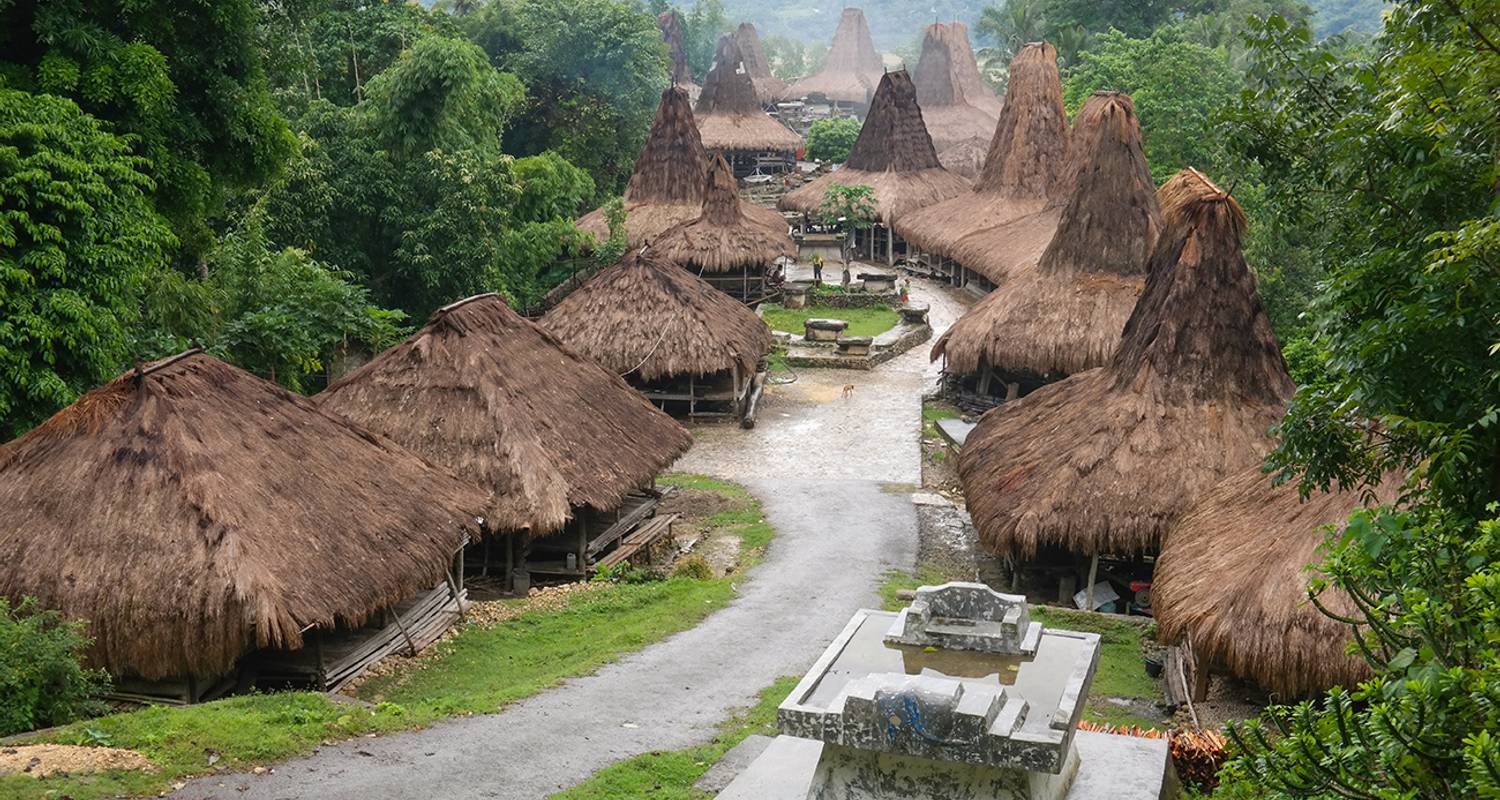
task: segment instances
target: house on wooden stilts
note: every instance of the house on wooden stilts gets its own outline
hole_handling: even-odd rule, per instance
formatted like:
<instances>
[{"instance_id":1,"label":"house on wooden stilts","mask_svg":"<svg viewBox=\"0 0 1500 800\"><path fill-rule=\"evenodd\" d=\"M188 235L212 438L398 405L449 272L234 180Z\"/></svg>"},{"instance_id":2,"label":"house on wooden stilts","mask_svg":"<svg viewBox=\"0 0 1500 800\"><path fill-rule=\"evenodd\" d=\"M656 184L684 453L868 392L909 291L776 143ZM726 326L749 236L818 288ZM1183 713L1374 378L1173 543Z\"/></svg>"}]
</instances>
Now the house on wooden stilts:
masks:
<instances>
[{"instance_id":1,"label":"house on wooden stilts","mask_svg":"<svg viewBox=\"0 0 1500 800\"><path fill-rule=\"evenodd\" d=\"M695 109L695 119L704 146L709 153L722 155L730 165L736 178L743 178L752 174L778 175L795 169L798 151L803 147L802 138L765 112L757 99L755 87L734 36L726 34L719 39L715 62L706 80Z\"/></svg>"},{"instance_id":2,"label":"house on wooden stilts","mask_svg":"<svg viewBox=\"0 0 1500 800\"><path fill-rule=\"evenodd\" d=\"M804 99L814 103L827 103L834 114L849 113L862 117L868 108L884 71L883 60L875 47L862 8L844 8L835 33L823 69L792 84L785 93L786 99Z\"/></svg>"}]
</instances>

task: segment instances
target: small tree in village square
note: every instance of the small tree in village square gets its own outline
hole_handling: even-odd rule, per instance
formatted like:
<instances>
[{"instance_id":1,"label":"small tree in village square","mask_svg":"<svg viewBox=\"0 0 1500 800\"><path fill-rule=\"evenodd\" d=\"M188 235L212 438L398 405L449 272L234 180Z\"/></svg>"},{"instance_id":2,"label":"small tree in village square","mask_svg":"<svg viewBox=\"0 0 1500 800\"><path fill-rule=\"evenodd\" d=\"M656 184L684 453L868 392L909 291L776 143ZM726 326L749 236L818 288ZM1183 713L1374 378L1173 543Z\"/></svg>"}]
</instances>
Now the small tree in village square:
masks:
<instances>
[{"instance_id":1,"label":"small tree in village square","mask_svg":"<svg viewBox=\"0 0 1500 800\"><path fill-rule=\"evenodd\" d=\"M838 228L843 235L841 242L841 259L844 265L844 285L849 283L848 265L854 232L871 229L876 221L876 207L873 189L866 185L831 185L826 189L823 200L818 210L818 219L821 224Z\"/></svg>"}]
</instances>

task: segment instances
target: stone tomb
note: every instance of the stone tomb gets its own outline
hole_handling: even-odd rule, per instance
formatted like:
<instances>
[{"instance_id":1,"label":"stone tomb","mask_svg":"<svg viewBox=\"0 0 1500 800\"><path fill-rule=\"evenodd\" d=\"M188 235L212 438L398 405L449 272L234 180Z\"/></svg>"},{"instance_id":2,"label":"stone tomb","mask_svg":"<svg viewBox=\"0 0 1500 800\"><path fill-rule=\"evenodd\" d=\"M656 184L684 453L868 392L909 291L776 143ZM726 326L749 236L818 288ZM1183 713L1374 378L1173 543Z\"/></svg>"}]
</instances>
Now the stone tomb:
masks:
<instances>
[{"instance_id":1,"label":"stone tomb","mask_svg":"<svg viewBox=\"0 0 1500 800\"><path fill-rule=\"evenodd\" d=\"M1029 619L1025 598L997 593L982 584L952 583L919 589L915 603L898 614L859 610L778 710L779 737L717 797L723 800L1077 800L1109 797L1121 800L1146 800L1159 794L1166 769L1166 742L1078 732L1077 725L1099 658L1099 635L1049 629ZM1117 771L1126 760L1143 781L1099 780L1099 770ZM1076 737L1098 737L1082 748L1075 746ZM1088 786L1109 786L1109 794L1095 794Z\"/></svg>"},{"instance_id":2,"label":"stone tomb","mask_svg":"<svg viewBox=\"0 0 1500 800\"><path fill-rule=\"evenodd\" d=\"M926 325L929 321L929 304L908 304L900 307L899 311L905 324L916 325Z\"/></svg>"},{"instance_id":3,"label":"stone tomb","mask_svg":"<svg viewBox=\"0 0 1500 800\"><path fill-rule=\"evenodd\" d=\"M874 338L869 336L857 337L850 337L840 336L837 340L837 356L868 356L872 349Z\"/></svg>"},{"instance_id":4,"label":"stone tomb","mask_svg":"<svg viewBox=\"0 0 1500 800\"><path fill-rule=\"evenodd\" d=\"M803 283L789 283L783 285L782 294L782 307L788 309L801 309L807 306L810 285Z\"/></svg>"},{"instance_id":5,"label":"stone tomb","mask_svg":"<svg viewBox=\"0 0 1500 800\"><path fill-rule=\"evenodd\" d=\"M882 293L891 292L895 287L896 279L894 275L882 273L859 273L858 278L862 281L864 290L871 293Z\"/></svg>"},{"instance_id":6,"label":"stone tomb","mask_svg":"<svg viewBox=\"0 0 1500 800\"><path fill-rule=\"evenodd\" d=\"M848 328L848 323L844 320L816 318L804 320L804 340L811 342L836 342L843 331Z\"/></svg>"}]
</instances>

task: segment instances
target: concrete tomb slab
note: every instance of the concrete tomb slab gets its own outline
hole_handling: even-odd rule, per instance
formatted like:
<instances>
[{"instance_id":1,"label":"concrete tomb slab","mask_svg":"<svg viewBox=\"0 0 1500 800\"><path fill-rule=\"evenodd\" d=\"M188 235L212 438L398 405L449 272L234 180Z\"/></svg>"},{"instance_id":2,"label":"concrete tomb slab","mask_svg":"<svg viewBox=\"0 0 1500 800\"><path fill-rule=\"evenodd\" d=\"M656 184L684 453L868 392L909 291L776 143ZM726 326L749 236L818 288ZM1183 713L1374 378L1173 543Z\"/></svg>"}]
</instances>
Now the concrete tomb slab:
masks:
<instances>
[{"instance_id":1,"label":"concrete tomb slab","mask_svg":"<svg viewBox=\"0 0 1500 800\"><path fill-rule=\"evenodd\" d=\"M836 342L840 335L848 326L847 321L834 319L818 318L804 320L805 340L810 341Z\"/></svg>"},{"instance_id":2,"label":"concrete tomb slab","mask_svg":"<svg viewBox=\"0 0 1500 800\"><path fill-rule=\"evenodd\" d=\"M874 338L869 336L857 337L848 337L840 336L837 340L837 354L841 356L865 356L869 355L873 346Z\"/></svg>"}]
</instances>

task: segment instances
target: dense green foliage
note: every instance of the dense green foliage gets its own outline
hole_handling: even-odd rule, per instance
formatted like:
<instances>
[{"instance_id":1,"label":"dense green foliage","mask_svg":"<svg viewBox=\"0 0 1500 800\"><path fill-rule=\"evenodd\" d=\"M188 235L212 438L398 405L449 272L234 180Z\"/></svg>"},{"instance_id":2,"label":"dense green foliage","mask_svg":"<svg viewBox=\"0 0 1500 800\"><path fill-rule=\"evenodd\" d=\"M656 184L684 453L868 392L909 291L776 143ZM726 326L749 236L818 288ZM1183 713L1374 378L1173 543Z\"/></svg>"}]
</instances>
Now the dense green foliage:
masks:
<instances>
[{"instance_id":1,"label":"dense green foliage","mask_svg":"<svg viewBox=\"0 0 1500 800\"><path fill-rule=\"evenodd\" d=\"M68 722L80 715L99 710L98 698L108 684L107 675L82 667L83 654L89 643L81 624L65 622L57 612L40 610L30 598L13 607L6 598L0 596L0 736Z\"/></svg>"},{"instance_id":2,"label":"dense green foliage","mask_svg":"<svg viewBox=\"0 0 1500 800\"><path fill-rule=\"evenodd\" d=\"M851 117L820 119L810 125L806 139L806 157L811 160L841 163L847 159L859 135L862 126L859 120Z\"/></svg>"}]
</instances>

